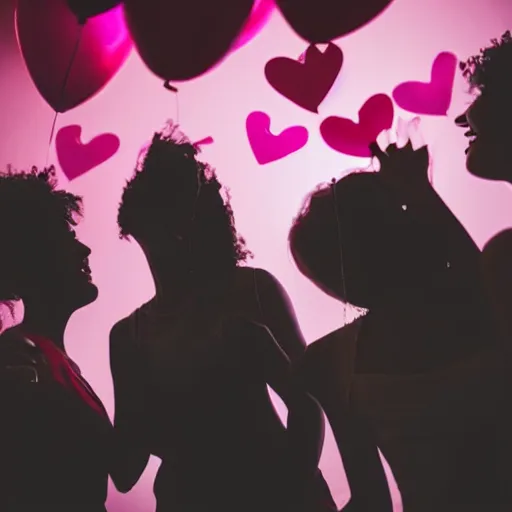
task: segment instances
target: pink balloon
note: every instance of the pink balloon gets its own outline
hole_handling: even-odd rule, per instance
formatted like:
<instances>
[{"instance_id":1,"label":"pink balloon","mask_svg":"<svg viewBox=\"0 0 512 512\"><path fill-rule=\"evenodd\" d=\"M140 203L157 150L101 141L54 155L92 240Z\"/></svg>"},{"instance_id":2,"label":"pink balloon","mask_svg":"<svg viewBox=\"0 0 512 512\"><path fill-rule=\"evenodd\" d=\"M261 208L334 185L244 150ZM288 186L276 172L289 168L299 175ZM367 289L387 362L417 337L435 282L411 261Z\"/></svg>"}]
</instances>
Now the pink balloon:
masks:
<instances>
[{"instance_id":1,"label":"pink balloon","mask_svg":"<svg viewBox=\"0 0 512 512\"><path fill-rule=\"evenodd\" d=\"M132 47L132 43L124 21L122 7L118 7L88 20L81 29L73 12L69 9L66 0L18 0L15 15L16 32L19 46L30 75L41 95L56 112L65 112L83 103L99 92L114 76L128 57ZM82 29L79 47L73 57ZM69 75L66 83L68 69Z\"/></svg>"},{"instance_id":2,"label":"pink balloon","mask_svg":"<svg viewBox=\"0 0 512 512\"><path fill-rule=\"evenodd\" d=\"M243 28L239 36L232 46L231 53L242 47L252 40L264 27L268 22L275 8L275 0L256 0L250 16Z\"/></svg>"},{"instance_id":3,"label":"pink balloon","mask_svg":"<svg viewBox=\"0 0 512 512\"><path fill-rule=\"evenodd\" d=\"M270 127L271 121L269 116L263 112L256 111L249 114L246 120L246 128L248 139L256 159L261 166L283 158L299 150L307 144L309 135L307 129L301 126L293 126L286 129L277 135L273 135L270 131Z\"/></svg>"}]
</instances>

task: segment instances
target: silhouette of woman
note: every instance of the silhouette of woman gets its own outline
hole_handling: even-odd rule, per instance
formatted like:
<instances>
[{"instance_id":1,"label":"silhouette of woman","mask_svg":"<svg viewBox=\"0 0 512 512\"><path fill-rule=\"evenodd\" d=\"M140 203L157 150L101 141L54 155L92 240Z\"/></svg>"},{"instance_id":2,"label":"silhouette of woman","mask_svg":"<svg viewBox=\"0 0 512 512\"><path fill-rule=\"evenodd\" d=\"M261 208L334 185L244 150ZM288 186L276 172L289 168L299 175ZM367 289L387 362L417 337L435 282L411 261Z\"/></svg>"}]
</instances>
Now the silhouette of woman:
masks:
<instances>
[{"instance_id":1,"label":"silhouette of woman","mask_svg":"<svg viewBox=\"0 0 512 512\"><path fill-rule=\"evenodd\" d=\"M156 296L113 327L111 334L111 364L116 398L115 431L125 447L126 464L112 475L117 488L127 492L139 478L151 453L163 459L154 486L158 512L199 510L250 511L327 510L335 508L331 496L317 466L322 444L323 426L321 411L310 397L293 392L289 360L296 360L303 354L305 345L288 298L276 279L265 271L239 266L248 256L243 240L236 234L230 203L222 198L220 185L212 168L196 159L196 149L171 125L167 132L155 135L134 176L124 190L118 220L122 237L132 236L140 245L148 261L156 286ZM283 427L269 399L267 383L279 394L288 406L288 429Z\"/></svg>"},{"instance_id":2,"label":"silhouette of woman","mask_svg":"<svg viewBox=\"0 0 512 512\"><path fill-rule=\"evenodd\" d=\"M466 150L468 170L474 175L484 179L512 183L512 163L510 159L510 144L512 140L509 127L512 111L512 37L509 30L498 40L493 40L491 45L461 64L464 76L469 83L471 92L476 93L476 97L464 114L457 117L455 121L457 125L467 130L465 136L470 140ZM494 237L484 248L482 258L486 281L504 340L509 344L512 334L511 312L512 308L512 269L510 262L512 255L512 230L507 229Z\"/></svg>"},{"instance_id":3,"label":"silhouette of woman","mask_svg":"<svg viewBox=\"0 0 512 512\"><path fill-rule=\"evenodd\" d=\"M410 142L402 150L392 143L383 153L375 143L371 148L380 161L380 172L354 173L339 180L332 187L315 191L290 232L292 254L301 272L331 296L367 310L365 316L309 346L300 369L304 384L323 406L331 423L343 458L345 450L349 453L345 464L355 506L369 511L367 496L362 496L366 481L368 495L377 483L382 502L373 502L373 510L385 510L388 506L369 441L379 446L390 465L400 490L405 512L508 510L497 488L498 449L496 420L503 403L504 380L502 359L496 348L496 338L480 278L480 253L467 233L430 185L427 174L429 159L427 147L414 151ZM364 424L366 438L356 437L354 449L341 421L350 418L349 427L359 420ZM373 472L357 463L357 447L372 463Z\"/></svg>"},{"instance_id":4,"label":"silhouette of woman","mask_svg":"<svg viewBox=\"0 0 512 512\"><path fill-rule=\"evenodd\" d=\"M470 141L466 150L467 160L467 168L471 174L486 180L512 182L512 164L510 160L510 144L512 140L509 125L512 114L512 35L508 30L498 39L491 40L491 45L461 64L462 71L476 97L464 114L457 117L455 121L457 125L467 130L465 135ZM512 331L512 229L506 229L493 237L485 246L482 252L482 265L484 280L491 302L509 370L507 375L512 375L511 367ZM499 474L510 476L510 462L512 458L512 446L510 440L510 432L512 428L512 411L506 406L500 419L503 433L501 437L502 469ZM512 482L507 478L501 483L508 495L508 503L512 502Z\"/></svg>"},{"instance_id":5,"label":"silhouette of woman","mask_svg":"<svg viewBox=\"0 0 512 512\"><path fill-rule=\"evenodd\" d=\"M500 40L496 39L492 41L490 46L481 50L479 54L471 57L461 64L462 73L470 85L470 92L474 93L476 97L464 114L457 117L455 121L457 125L468 130L465 134L470 143L466 150L468 171L475 176L490 180L512 182L512 166L509 155L510 141L510 132L509 125L512 112L512 73L512 34L508 31L503 34Z\"/></svg>"},{"instance_id":6,"label":"silhouette of woman","mask_svg":"<svg viewBox=\"0 0 512 512\"><path fill-rule=\"evenodd\" d=\"M88 260L90 249L77 239L73 229L81 212L81 198L57 189L53 167L39 172L35 167L31 172L15 173L9 171L0 175L0 216L4 221L2 229L2 248L0 252L0 297L8 306L21 299L26 310L21 324L5 331L0 337L0 398L2 418L0 424L1 453L0 464L0 509L11 512L39 510L93 512L105 511L108 475L107 446L112 427L101 402L82 376L76 364L67 356L64 345L64 331L71 314L97 299L97 290L92 281Z\"/></svg>"}]
</instances>

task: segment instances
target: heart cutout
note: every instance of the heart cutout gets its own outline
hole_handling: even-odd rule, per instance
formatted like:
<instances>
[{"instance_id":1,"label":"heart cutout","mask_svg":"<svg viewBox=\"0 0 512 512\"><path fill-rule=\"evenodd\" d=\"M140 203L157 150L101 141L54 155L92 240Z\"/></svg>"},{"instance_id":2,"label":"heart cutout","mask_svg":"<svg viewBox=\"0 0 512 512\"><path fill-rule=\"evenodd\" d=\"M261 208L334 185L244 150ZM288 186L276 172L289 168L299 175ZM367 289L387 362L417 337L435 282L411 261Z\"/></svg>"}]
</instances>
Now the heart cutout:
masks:
<instances>
[{"instance_id":1,"label":"heart cutout","mask_svg":"<svg viewBox=\"0 0 512 512\"><path fill-rule=\"evenodd\" d=\"M393 90L393 97L398 106L409 112L417 114L446 116L451 103L454 83L458 59L454 54L447 52L443 52L438 54L433 63L431 71L431 81L426 83L414 81L406 82L399 85Z\"/></svg>"},{"instance_id":2,"label":"heart cutout","mask_svg":"<svg viewBox=\"0 0 512 512\"><path fill-rule=\"evenodd\" d=\"M275 135L270 132L270 127L271 121L269 116L263 112L256 111L249 114L246 120L246 130L250 145L258 163L262 165L281 159L299 150L307 144L309 135L307 129L301 126L293 126L283 130L280 134Z\"/></svg>"},{"instance_id":3,"label":"heart cutout","mask_svg":"<svg viewBox=\"0 0 512 512\"><path fill-rule=\"evenodd\" d=\"M60 129L56 136L56 150L58 160L63 172L70 181L75 179L81 176L110 159L118 150L120 146L120 140L116 135L109 133L98 135L85 145L81 140L82 127L78 125L70 125Z\"/></svg>"},{"instance_id":4,"label":"heart cutout","mask_svg":"<svg viewBox=\"0 0 512 512\"><path fill-rule=\"evenodd\" d=\"M352 156L365 158L372 156L369 146L372 142L375 142L379 134L384 130L390 129L392 125L394 116L394 110L393 103L390 97L384 94L378 94L369 98L360 109L358 115L359 119L358 123L346 118L342 118L334 116L329 117L322 122L320 129L324 141L333 149L341 153Z\"/></svg>"},{"instance_id":5,"label":"heart cutout","mask_svg":"<svg viewBox=\"0 0 512 512\"><path fill-rule=\"evenodd\" d=\"M314 113L318 113L318 108L329 92L333 85L342 67L344 58L342 49L330 42L324 52L314 45L310 45L299 61L284 57L278 57L270 60L265 67L266 79L273 88L282 95L297 105Z\"/></svg>"}]
</instances>

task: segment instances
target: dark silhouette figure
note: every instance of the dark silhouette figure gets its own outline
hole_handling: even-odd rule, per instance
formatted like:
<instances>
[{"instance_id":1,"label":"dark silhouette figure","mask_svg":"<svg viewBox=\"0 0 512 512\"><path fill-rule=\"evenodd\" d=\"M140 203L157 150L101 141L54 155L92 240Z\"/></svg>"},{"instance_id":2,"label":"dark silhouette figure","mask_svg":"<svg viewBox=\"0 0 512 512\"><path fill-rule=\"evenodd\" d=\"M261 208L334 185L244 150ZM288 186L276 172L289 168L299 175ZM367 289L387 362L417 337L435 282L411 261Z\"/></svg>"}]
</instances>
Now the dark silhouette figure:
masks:
<instances>
[{"instance_id":1,"label":"dark silhouette figure","mask_svg":"<svg viewBox=\"0 0 512 512\"><path fill-rule=\"evenodd\" d=\"M475 99L464 114L457 117L455 121L457 125L468 129L465 134L470 142L466 151L467 157L467 167L470 173L478 177L491 180L512 182L512 167L509 154L510 142L511 137L509 123L512 112L512 34L508 31L500 38L492 41L490 46L481 50L479 54L471 57L461 65L462 72L469 84L471 92L475 93Z\"/></svg>"},{"instance_id":2,"label":"dark silhouette figure","mask_svg":"<svg viewBox=\"0 0 512 512\"><path fill-rule=\"evenodd\" d=\"M457 125L467 130L465 134L470 143L466 150L468 170L474 175L484 179L512 183L512 163L510 159L510 145L512 138L509 123L512 113L512 36L508 30L500 39L493 40L490 46L481 50L479 54L471 57L461 65L463 73L476 97L465 113L457 117L455 121ZM503 338L509 346L512 334L511 308L512 304L512 267L510 263L512 256L512 230L507 229L494 237L483 250L483 267L486 281Z\"/></svg>"},{"instance_id":3,"label":"dark silhouette figure","mask_svg":"<svg viewBox=\"0 0 512 512\"><path fill-rule=\"evenodd\" d=\"M155 297L113 327L111 334L111 361L116 401L115 426L120 454L124 454L125 462L112 476L119 490L128 491L140 477L151 453L163 460L154 487L158 511L194 512L198 510L248 511L331 510L335 507L327 487L317 467L323 440L323 421L320 409L310 397L294 392L289 364L304 354L305 344L286 293L274 277L262 270L239 266L249 256L243 241L236 232L232 212L213 170L196 159L196 150L172 125L168 133L156 134L135 174L124 190L118 220L122 237L131 236L140 244L152 272L156 289ZM280 421L268 396L267 383L279 394L289 408L287 430Z\"/></svg>"},{"instance_id":4,"label":"dark silhouette figure","mask_svg":"<svg viewBox=\"0 0 512 512\"><path fill-rule=\"evenodd\" d=\"M82 376L76 364L67 356L64 345L64 331L71 314L97 299L97 289L92 281L88 260L90 250L75 237L74 227L81 212L81 198L57 189L53 168L40 171L34 168L31 172L19 173L8 172L0 175L0 216L3 220L0 256L0 298L8 306L21 299L26 310L21 324L4 332L0 337L0 405L2 417L0 423L0 509L4 511L103 512L107 493L108 466L107 451L112 427L101 402Z\"/></svg>"},{"instance_id":5,"label":"dark silhouette figure","mask_svg":"<svg viewBox=\"0 0 512 512\"><path fill-rule=\"evenodd\" d=\"M500 39L493 39L490 45L461 64L462 71L476 97L464 114L456 118L456 124L467 130L465 134L470 143L466 150L467 158L467 169L475 176L488 180L512 183L512 164L510 160L510 145L512 138L510 127L510 119L512 115L512 34L507 30ZM509 375L512 375L511 355L512 343L512 229L506 229L493 237L485 246L482 252L482 265L484 280L491 302L501 340ZM503 411L500 423L503 432L501 453L502 469L499 473L509 478L503 478L502 485L508 492L508 501L511 502L512 484L510 480L510 462L512 458L512 446L509 440L509 436L512 429L512 412L509 407Z\"/></svg>"},{"instance_id":6,"label":"dark silhouette figure","mask_svg":"<svg viewBox=\"0 0 512 512\"><path fill-rule=\"evenodd\" d=\"M367 310L359 319L309 346L300 369L304 384L322 405L332 425L347 472L354 507L363 510L389 510L389 499L384 489L383 472L379 470L375 446L379 447L390 465L401 492L405 512L509 510L498 486L500 449L498 416L504 405L504 385L503 359L498 349L490 312L480 279L480 253L470 237L430 185L427 172L429 160L427 147L414 151L410 143L402 150L391 144L383 153L375 144L372 149L382 165L378 173L354 173L312 194L306 209L295 222L290 234L291 251L301 272L332 297Z\"/></svg>"}]
</instances>

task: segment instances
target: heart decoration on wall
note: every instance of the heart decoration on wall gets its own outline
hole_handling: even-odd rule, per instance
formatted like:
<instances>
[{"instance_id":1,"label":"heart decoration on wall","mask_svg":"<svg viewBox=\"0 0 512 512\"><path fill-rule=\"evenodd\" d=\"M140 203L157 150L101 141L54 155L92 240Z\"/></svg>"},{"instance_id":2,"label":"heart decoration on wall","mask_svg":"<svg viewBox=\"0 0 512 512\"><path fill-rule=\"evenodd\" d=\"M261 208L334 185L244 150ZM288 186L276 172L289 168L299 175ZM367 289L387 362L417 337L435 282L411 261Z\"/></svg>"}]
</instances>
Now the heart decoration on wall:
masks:
<instances>
[{"instance_id":1,"label":"heart decoration on wall","mask_svg":"<svg viewBox=\"0 0 512 512\"><path fill-rule=\"evenodd\" d=\"M262 165L281 159L299 150L307 144L309 136L307 129L301 126L293 126L286 129L276 136L270 132L271 121L269 116L263 112L256 111L249 114L246 120L246 128L248 139L254 155L259 164Z\"/></svg>"},{"instance_id":2,"label":"heart decoration on wall","mask_svg":"<svg viewBox=\"0 0 512 512\"><path fill-rule=\"evenodd\" d=\"M402 83L395 88L393 92L393 97L398 106L405 110L416 114L446 116L451 103L454 83L458 60L454 54L449 52L442 52L437 55L432 65L431 72L431 81L426 83L414 81Z\"/></svg>"},{"instance_id":3,"label":"heart decoration on wall","mask_svg":"<svg viewBox=\"0 0 512 512\"><path fill-rule=\"evenodd\" d=\"M75 179L81 176L110 159L118 150L120 146L120 140L116 135L109 133L105 133L97 136L86 144L82 143L81 138L82 128L78 125L70 125L60 129L57 134L55 140L57 157L63 172L70 181Z\"/></svg>"},{"instance_id":4,"label":"heart decoration on wall","mask_svg":"<svg viewBox=\"0 0 512 512\"><path fill-rule=\"evenodd\" d=\"M304 55L303 62L284 57L277 57L270 60L265 67L266 79L273 88L282 95L297 105L313 113L318 113L318 108L331 89L342 67L344 59L342 49L330 42L324 52L314 45L309 46Z\"/></svg>"},{"instance_id":5,"label":"heart decoration on wall","mask_svg":"<svg viewBox=\"0 0 512 512\"><path fill-rule=\"evenodd\" d=\"M393 123L394 113L393 103L390 97L384 94L377 94L368 99L364 104L359 111L359 122L357 123L349 119L333 116L329 117L322 122L320 129L324 141L333 149L341 153L352 156L359 157L368 158L372 156L371 152L369 148L369 144L375 141L380 133L385 130L390 129Z\"/></svg>"}]
</instances>

